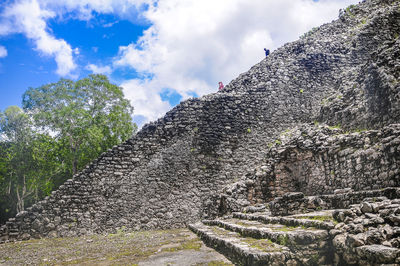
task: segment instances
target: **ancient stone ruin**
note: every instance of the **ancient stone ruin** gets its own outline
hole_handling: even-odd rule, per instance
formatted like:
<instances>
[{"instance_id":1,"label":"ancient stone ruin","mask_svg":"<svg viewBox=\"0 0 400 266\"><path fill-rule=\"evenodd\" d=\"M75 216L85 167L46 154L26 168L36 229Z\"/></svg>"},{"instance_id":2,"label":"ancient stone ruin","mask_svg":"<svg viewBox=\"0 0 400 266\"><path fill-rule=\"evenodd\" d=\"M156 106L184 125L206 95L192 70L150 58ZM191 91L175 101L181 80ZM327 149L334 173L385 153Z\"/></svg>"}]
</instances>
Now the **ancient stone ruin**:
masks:
<instances>
[{"instance_id":1,"label":"ancient stone ruin","mask_svg":"<svg viewBox=\"0 0 400 266\"><path fill-rule=\"evenodd\" d=\"M106 152L45 199L9 220L0 230L0 242L44 237L71 236L115 231L122 227L132 230L189 227L209 245L221 252L238 264L249 265L361 265L400 264L400 10L400 0L366 0L341 12L338 19L313 30L294 42L286 44L234 80L222 91L199 98L184 101L156 122L145 125L139 133L124 143Z\"/></svg>"}]
</instances>

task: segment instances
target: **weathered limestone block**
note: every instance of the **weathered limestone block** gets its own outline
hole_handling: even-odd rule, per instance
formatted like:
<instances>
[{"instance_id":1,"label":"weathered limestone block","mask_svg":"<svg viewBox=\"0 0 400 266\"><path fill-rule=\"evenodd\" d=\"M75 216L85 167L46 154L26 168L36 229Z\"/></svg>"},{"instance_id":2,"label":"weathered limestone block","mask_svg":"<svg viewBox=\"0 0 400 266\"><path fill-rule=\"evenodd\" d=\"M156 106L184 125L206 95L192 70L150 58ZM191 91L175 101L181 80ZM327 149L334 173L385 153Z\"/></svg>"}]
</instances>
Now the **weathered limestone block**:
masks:
<instances>
[{"instance_id":1,"label":"weathered limestone block","mask_svg":"<svg viewBox=\"0 0 400 266\"><path fill-rule=\"evenodd\" d=\"M14 239L30 237L79 235L90 233L112 232L116 226L137 230L141 229L178 227L205 217L212 218L223 212L265 202L279 196L274 203L272 210L289 213L332 206L343 208L361 202L363 197L385 196L390 200L400 193L396 189L379 191L390 186L400 186L400 125L400 107L398 96L399 39L394 37L399 31L399 2L394 0L388 1L368 0L355 7L352 15L346 14L308 34L299 40L285 45L228 84L223 91L182 102L156 121L146 125L131 139L107 151L45 199L8 221L0 232L0 239ZM398 222L397 207L379 209L379 217L363 217L366 226L380 224L382 219L394 225ZM337 189L350 188L335 196L305 197L332 193ZM358 218L344 213L343 222L351 223ZM332 127L315 126L314 121L325 122ZM376 189L365 195L356 191ZM235 183L236 187L225 190ZM398 243L393 239L387 243ZM372 206L373 214L377 213Z\"/></svg>"}]
</instances>

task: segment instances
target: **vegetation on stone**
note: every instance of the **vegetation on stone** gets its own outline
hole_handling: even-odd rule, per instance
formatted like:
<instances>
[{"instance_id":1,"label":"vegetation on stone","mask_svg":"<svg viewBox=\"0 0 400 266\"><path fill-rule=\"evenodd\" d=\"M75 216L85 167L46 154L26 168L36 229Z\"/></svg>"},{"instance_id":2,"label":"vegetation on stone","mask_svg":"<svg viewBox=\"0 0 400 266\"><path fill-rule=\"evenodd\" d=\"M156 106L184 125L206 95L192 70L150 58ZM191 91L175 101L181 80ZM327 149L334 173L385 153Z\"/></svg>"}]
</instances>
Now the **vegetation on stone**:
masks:
<instances>
[{"instance_id":1,"label":"vegetation on stone","mask_svg":"<svg viewBox=\"0 0 400 266\"><path fill-rule=\"evenodd\" d=\"M62 79L58 82L27 90L23 97L23 110L16 106L10 106L4 112L0 112L0 223L4 223L8 217L13 216L47 196L56 188L109 148L122 142L131 137L137 128L131 118L133 109L123 95L121 88L111 84L104 75L91 75L74 83L70 80Z\"/></svg>"},{"instance_id":2,"label":"vegetation on stone","mask_svg":"<svg viewBox=\"0 0 400 266\"><path fill-rule=\"evenodd\" d=\"M245 237L244 242L250 245L250 247L259 249L260 250L266 252L273 252L280 251L282 250L278 247L276 247L272 241L267 239L265 240L256 239L252 238L246 238Z\"/></svg>"},{"instance_id":3,"label":"vegetation on stone","mask_svg":"<svg viewBox=\"0 0 400 266\"><path fill-rule=\"evenodd\" d=\"M116 234L94 235L81 237L42 239L36 239L27 241L4 244L0 245L0 265L25 265L29 264L38 265L164 265L168 263L181 265L182 257L191 258L194 265L213 265L218 266L233 265L221 255L204 246L198 238L186 229L175 229L173 230L134 232L120 232ZM168 258L165 263L157 264L157 257L164 256ZM196 253L190 251L195 249Z\"/></svg>"},{"instance_id":4,"label":"vegetation on stone","mask_svg":"<svg viewBox=\"0 0 400 266\"><path fill-rule=\"evenodd\" d=\"M302 219L315 220L325 222L329 222L331 221L335 223L335 222L337 223L338 222L334 220L333 217L329 216L322 216L316 215L318 216L296 216L297 219Z\"/></svg>"},{"instance_id":5,"label":"vegetation on stone","mask_svg":"<svg viewBox=\"0 0 400 266\"><path fill-rule=\"evenodd\" d=\"M187 225L209 246L221 252L239 265L353 265L359 263L363 265L400 264L400 106L399 101L400 51L399 38L394 38L400 29L400 2L392 0L366 0L355 6L351 6L334 21L317 28L300 40L286 44L231 82L223 91L182 102L157 121L145 125L140 132L125 142L107 151L46 198L7 221L0 229L0 241L4 242L44 237L71 236L111 233L122 227L131 230L183 227ZM193 251L199 247L195 241L181 246L172 246L165 249L179 253L186 249ZM114 256L116 260L132 254L127 250ZM328 221L324 214L314 214L330 210L333 219ZM267 248L272 244L276 248L270 253Z\"/></svg>"}]
</instances>

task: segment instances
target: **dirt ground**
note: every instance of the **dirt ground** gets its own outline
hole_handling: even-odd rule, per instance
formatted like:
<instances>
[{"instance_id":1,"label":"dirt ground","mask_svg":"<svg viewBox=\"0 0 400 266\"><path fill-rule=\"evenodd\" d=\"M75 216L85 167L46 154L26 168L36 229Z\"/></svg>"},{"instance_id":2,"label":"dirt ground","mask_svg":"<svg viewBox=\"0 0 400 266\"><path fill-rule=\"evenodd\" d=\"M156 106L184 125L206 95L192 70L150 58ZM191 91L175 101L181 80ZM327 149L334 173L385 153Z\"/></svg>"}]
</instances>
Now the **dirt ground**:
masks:
<instances>
[{"instance_id":1,"label":"dirt ground","mask_svg":"<svg viewBox=\"0 0 400 266\"><path fill-rule=\"evenodd\" d=\"M233 265L230 261L220 254L204 245L198 237L187 229L175 229L171 230L132 232L125 232L121 231L115 234L86 236L71 238L38 239L20 242L0 244L0 265L141 265L145 266L178 265L193 265L198 266L202 265L217 266Z\"/></svg>"}]
</instances>

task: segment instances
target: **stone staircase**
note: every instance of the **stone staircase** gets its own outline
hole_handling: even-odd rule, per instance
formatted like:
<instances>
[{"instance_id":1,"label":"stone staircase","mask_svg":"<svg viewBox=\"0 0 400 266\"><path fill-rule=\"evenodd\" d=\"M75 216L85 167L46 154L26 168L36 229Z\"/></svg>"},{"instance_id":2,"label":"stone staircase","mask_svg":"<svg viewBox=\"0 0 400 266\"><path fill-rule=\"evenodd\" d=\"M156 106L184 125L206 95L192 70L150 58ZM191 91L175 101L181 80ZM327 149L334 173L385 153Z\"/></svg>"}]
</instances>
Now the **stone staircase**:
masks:
<instances>
[{"instance_id":1,"label":"stone staircase","mask_svg":"<svg viewBox=\"0 0 400 266\"><path fill-rule=\"evenodd\" d=\"M238 265L320 265L329 264L333 259L332 254L332 246L329 235L329 230L335 227L332 216L332 211L325 211L305 214L301 216L273 217L267 212L249 214L245 213L234 213L221 219L211 220L204 220L198 223L189 225L190 229L199 235L202 240L209 246L222 253Z\"/></svg>"},{"instance_id":2,"label":"stone staircase","mask_svg":"<svg viewBox=\"0 0 400 266\"><path fill-rule=\"evenodd\" d=\"M371 265L400 265L400 187L377 190L355 192L351 191L317 197L304 197L290 193L286 196L275 200L268 205L272 209L253 207L245 208L246 212L235 212L231 215L213 220L205 220L189 226L207 245L215 249L230 259L237 265ZM291 208L292 214L285 216L276 215L288 207L297 205L298 209ZM322 209L310 211L310 207L314 208L314 201L322 203L317 207ZM324 206L333 209L323 210ZM293 199L285 203L284 199Z\"/></svg>"}]
</instances>

